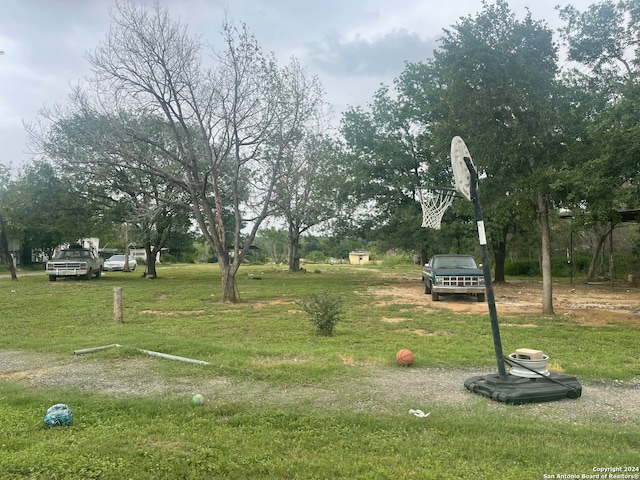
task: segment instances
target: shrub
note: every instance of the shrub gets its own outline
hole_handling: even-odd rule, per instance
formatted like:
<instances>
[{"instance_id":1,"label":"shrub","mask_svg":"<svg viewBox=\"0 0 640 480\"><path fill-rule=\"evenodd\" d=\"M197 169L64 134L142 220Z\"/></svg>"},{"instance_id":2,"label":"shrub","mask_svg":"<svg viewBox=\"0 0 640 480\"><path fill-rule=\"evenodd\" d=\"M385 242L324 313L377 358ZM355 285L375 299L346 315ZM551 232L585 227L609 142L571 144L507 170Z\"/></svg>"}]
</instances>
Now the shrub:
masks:
<instances>
[{"instance_id":1,"label":"shrub","mask_svg":"<svg viewBox=\"0 0 640 480\"><path fill-rule=\"evenodd\" d=\"M400 254L396 255L388 255L383 258L382 264L385 266L393 266L410 265L414 265L413 256L409 254Z\"/></svg>"},{"instance_id":2,"label":"shrub","mask_svg":"<svg viewBox=\"0 0 640 480\"><path fill-rule=\"evenodd\" d=\"M539 262L535 259L526 259L524 260L513 260L505 262L505 274L512 276L539 276L540 274Z\"/></svg>"},{"instance_id":3,"label":"shrub","mask_svg":"<svg viewBox=\"0 0 640 480\"><path fill-rule=\"evenodd\" d=\"M304 260L309 263L325 263L327 260L326 256L323 252L315 250L310 252L306 255L305 256Z\"/></svg>"},{"instance_id":4,"label":"shrub","mask_svg":"<svg viewBox=\"0 0 640 480\"><path fill-rule=\"evenodd\" d=\"M161 255L161 263L169 264L174 263L178 262L177 261L176 257L173 255L168 253L164 253L166 254Z\"/></svg>"},{"instance_id":5,"label":"shrub","mask_svg":"<svg viewBox=\"0 0 640 480\"><path fill-rule=\"evenodd\" d=\"M343 299L339 296L332 293L326 290L320 292L308 295L306 298L298 302L308 316L310 321L316 328L316 333L321 336L332 336L335 325L340 321L343 314Z\"/></svg>"},{"instance_id":6,"label":"shrub","mask_svg":"<svg viewBox=\"0 0 640 480\"><path fill-rule=\"evenodd\" d=\"M586 275L588 271L591 260L590 254L578 254L573 256L573 272L571 269L571 265L565 256L552 258L552 276L557 277L564 277ZM520 276L537 277L541 275L540 267L538 259L519 259L515 260L509 260L505 262L505 274L512 276ZM621 260L619 264L629 265L631 264L629 260Z\"/></svg>"},{"instance_id":7,"label":"shrub","mask_svg":"<svg viewBox=\"0 0 640 480\"><path fill-rule=\"evenodd\" d=\"M137 264L137 265L142 266L146 266L147 264L147 262L145 258L136 256L138 257L135 257Z\"/></svg>"}]
</instances>

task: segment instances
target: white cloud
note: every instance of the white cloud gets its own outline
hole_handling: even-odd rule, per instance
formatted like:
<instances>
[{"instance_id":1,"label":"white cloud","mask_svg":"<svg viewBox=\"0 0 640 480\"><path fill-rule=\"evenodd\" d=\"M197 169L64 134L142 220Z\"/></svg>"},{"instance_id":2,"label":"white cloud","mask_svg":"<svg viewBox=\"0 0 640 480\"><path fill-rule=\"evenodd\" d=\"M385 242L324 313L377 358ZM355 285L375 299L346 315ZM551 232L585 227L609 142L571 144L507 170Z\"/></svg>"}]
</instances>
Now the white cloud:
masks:
<instances>
[{"instance_id":1,"label":"white cloud","mask_svg":"<svg viewBox=\"0 0 640 480\"><path fill-rule=\"evenodd\" d=\"M427 61L431 56L436 42L421 39L418 34L404 29L387 32L377 37L366 38L358 36L350 40L341 37L337 35L326 37L323 42L316 42L308 44L307 59L321 70L333 75L356 76L364 76L379 75L383 76L398 75L403 69L406 61Z\"/></svg>"}]
</instances>

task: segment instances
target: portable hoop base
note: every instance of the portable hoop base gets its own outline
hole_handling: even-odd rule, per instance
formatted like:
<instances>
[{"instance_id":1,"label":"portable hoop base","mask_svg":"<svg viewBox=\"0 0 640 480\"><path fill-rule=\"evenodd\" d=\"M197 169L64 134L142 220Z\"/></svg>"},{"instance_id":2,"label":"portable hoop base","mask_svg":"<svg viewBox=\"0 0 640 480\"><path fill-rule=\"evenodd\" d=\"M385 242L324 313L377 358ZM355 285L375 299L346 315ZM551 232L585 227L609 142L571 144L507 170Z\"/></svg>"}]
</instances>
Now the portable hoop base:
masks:
<instances>
[{"instance_id":1,"label":"portable hoop base","mask_svg":"<svg viewBox=\"0 0 640 480\"><path fill-rule=\"evenodd\" d=\"M544 402L580 398L582 391L582 386L574 376L550 372L547 376L536 378L525 378L508 374L505 379L501 381L498 374L474 377L465 381L464 385L467 390L487 397L493 400L514 405L537 402Z\"/></svg>"}]
</instances>

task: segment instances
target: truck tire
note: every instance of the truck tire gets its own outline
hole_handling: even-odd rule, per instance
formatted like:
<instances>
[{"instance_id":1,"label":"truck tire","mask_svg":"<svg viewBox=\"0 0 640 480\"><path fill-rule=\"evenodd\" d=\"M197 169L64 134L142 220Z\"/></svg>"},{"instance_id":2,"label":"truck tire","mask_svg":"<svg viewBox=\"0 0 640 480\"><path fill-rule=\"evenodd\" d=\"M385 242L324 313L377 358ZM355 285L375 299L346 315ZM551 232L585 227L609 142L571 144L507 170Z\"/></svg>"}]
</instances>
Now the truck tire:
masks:
<instances>
[{"instance_id":1,"label":"truck tire","mask_svg":"<svg viewBox=\"0 0 640 480\"><path fill-rule=\"evenodd\" d=\"M432 301L438 301L440 300L439 295L438 293L432 290L431 291L431 295Z\"/></svg>"},{"instance_id":2,"label":"truck tire","mask_svg":"<svg viewBox=\"0 0 640 480\"><path fill-rule=\"evenodd\" d=\"M55 282L57 278L56 275L49 275L49 281L54 282Z\"/></svg>"},{"instance_id":3,"label":"truck tire","mask_svg":"<svg viewBox=\"0 0 640 480\"><path fill-rule=\"evenodd\" d=\"M86 280L90 280L92 276L92 272L90 268L87 273L84 277Z\"/></svg>"},{"instance_id":4,"label":"truck tire","mask_svg":"<svg viewBox=\"0 0 640 480\"><path fill-rule=\"evenodd\" d=\"M427 279L423 279L424 283L424 293L427 294L431 293L431 288L428 280Z\"/></svg>"},{"instance_id":5,"label":"truck tire","mask_svg":"<svg viewBox=\"0 0 640 480\"><path fill-rule=\"evenodd\" d=\"M485 294L483 293L481 293L477 295L477 301L480 302L484 302L485 300Z\"/></svg>"},{"instance_id":6,"label":"truck tire","mask_svg":"<svg viewBox=\"0 0 640 480\"><path fill-rule=\"evenodd\" d=\"M102 270L103 269L100 269L96 272L95 277L96 279L100 279L101 278Z\"/></svg>"}]
</instances>

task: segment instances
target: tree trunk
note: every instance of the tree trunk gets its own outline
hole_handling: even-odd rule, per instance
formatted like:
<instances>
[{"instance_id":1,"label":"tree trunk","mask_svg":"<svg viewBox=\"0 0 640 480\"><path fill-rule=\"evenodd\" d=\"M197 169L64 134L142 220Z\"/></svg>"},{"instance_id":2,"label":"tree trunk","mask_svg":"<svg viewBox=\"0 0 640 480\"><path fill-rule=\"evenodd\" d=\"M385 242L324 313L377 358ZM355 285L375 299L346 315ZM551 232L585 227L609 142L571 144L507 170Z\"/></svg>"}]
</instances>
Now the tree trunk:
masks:
<instances>
[{"instance_id":1,"label":"tree trunk","mask_svg":"<svg viewBox=\"0 0 640 480\"><path fill-rule=\"evenodd\" d=\"M298 272L300 269L300 246L299 242L300 238L298 230L290 225L288 231L289 235L289 250L288 254L289 268L289 272Z\"/></svg>"},{"instance_id":2,"label":"tree trunk","mask_svg":"<svg viewBox=\"0 0 640 480\"><path fill-rule=\"evenodd\" d=\"M493 249L495 265L494 282L505 282L505 268L507 245L507 241L510 229L509 223L503 225L500 236L495 244Z\"/></svg>"},{"instance_id":3,"label":"tree trunk","mask_svg":"<svg viewBox=\"0 0 640 480\"><path fill-rule=\"evenodd\" d=\"M32 245L25 244L22 248L22 252L21 257L22 261L22 265L32 265L33 263L33 250L31 246Z\"/></svg>"},{"instance_id":4,"label":"tree trunk","mask_svg":"<svg viewBox=\"0 0 640 480\"><path fill-rule=\"evenodd\" d=\"M428 254L426 250L426 248L421 248L420 255L421 262L421 266L426 264L428 261Z\"/></svg>"},{"instance_id":5,"label":"tree trunk","mask_svg":"<svg viewBox=\"0 0 640 480\"><path fill-rule=\"evenodd\" d=\"M596 246L591 258L591 260L587 276L587 280L594 280L596 277L596 272L598 260L603 250L605 241L612 232L613 226L610 221L611 228L607 228L603 233L597 232L598 237Z\"/></svg>"},{"instance_id":6,"label":"tree trunk","mask_svg":"<svg viewBox=\"0 0 640 480\"><path fill-rule=\"evenodd\" d=\"M155 279L153 278L157 278L156 267L156 256L152 249L150 243L146 243L145 246L146 260L145 273L145 277Z\"/></svg>"},{"instance_id":7,"label":"tree trunk","mask_svg":"<svg viewBox=\"0 0 640 480\"><path fill-rule=\"evenodd\" d=\"M3 217L0 213L0 242L3 254L7 259L12 280L17 281L18 279L13 258L9 249L8 240L6 234L6 225Z\"/></svg>"},{"instance_id":8,"label":"tree trunk","mask_svg":"<svg viewBox=\"0 0 640 480\"><path fill-rule=\"evenodd\" d=\"M543 196L539 195L536 199L536 207L541 235L541 266L543 282L542 314L554 314L553 303L552 278L551 259L551 244L549 220L549 214L547 202Z\"/></svg>"},{"instance_id":9,"label":"tree trunk","mask_svg":"<svg viewBox=\"0 0 640 480\"><path fill-rule=\"evenodd\" d=\"M591 258L589 269L587 275L587 281L593 281L596 277L596 273L597 263L604 244L604 239L607 237L599 237L597 244Z\"/></svg>"},{"instance_id":10,"label":"tree trunk","mask_svg":"<svg viewBox=\"0 0 640 480\"><path fill-rule=\"evenodd\" d=\"M506 242L500 241L494 245L494 260L495 264L494 279L493 281L496 283L505 282L505 270L506 248Z\"/></svg>"},{"instance_id":11,"label":"tree trunk","mask_svg":"<svg viewBox=\"0 0 640 480\"><path fill-rule=\"evenodd\" d=\"M238 302L235 274L231 266L227 264L224 268L220 263L222 285L223 297L223 302L236 303Z\"/></svg>"}]
</instances>

